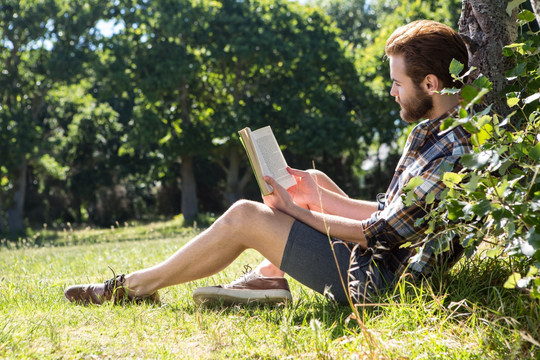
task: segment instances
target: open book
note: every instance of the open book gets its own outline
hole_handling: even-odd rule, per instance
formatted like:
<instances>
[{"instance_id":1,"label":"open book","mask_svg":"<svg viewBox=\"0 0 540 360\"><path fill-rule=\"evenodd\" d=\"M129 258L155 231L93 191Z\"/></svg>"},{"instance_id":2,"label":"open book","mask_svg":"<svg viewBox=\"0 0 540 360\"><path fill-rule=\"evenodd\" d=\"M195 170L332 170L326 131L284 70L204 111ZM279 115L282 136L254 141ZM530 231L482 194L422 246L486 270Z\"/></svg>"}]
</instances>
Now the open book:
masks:
<instances>
[{"instance_id":1,"label":"open book","mask_svg":"<svg viewBox=\"0 0 540 360\"><path fill-rule=\"evenodd\" d=\"M296 180L287 170L287 164L285 160L270 126L267 126L254 131L246 127L238 132L247 154L263 196L270 195L273 191L272 187L263 180L264 176L270 176L286 189L296 184Z\"/></svg>"}]
</instances>

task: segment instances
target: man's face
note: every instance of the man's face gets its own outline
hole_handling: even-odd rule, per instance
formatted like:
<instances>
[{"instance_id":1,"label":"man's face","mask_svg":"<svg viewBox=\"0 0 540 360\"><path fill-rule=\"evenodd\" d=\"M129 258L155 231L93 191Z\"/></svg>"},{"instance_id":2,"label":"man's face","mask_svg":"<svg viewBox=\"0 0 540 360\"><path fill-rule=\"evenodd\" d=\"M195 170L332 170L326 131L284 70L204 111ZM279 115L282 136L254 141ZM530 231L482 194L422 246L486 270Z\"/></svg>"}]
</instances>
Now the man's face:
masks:
<instances>
[{"instance_id":1,"label":"man's face","mask_svg":"<svg viewBox=\"0 0 540 360\"><path fill-rule=\"evenodd\" d=\"M401 107L400 115L403 120L408 123L412 123L425 118L430 118L430 114L433 107L433 102L431 97L422 89L420 84L416 84L406 73L405 69L406 65L403 56L399 55L397 56L390 56L390 74L393 82L390 94L395 97L396 101Z\"/></svg>"}]
</instances>

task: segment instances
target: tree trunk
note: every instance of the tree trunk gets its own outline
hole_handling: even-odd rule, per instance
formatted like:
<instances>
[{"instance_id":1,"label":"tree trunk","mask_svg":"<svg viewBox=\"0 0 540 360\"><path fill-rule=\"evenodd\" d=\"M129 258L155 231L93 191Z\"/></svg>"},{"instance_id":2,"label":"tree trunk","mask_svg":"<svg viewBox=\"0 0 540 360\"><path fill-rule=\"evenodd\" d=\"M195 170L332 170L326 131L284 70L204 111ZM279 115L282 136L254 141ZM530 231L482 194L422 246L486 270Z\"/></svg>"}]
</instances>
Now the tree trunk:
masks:
<instances>
[{"instance_id":1,"label":"tree trunk","mask_svg":"<svg viewBox=\"0 0 540 360\"><path fill-rule=\"evenodd\" d=\"M511 69L514 64L502 55L503 47L512 43L516 40L518 35L517 18L518 9L514 9L510 17L506 11L508 0L463 0L461 17L459 23L459 32L467 41L469 48L469 65L477 68L476 75L483 74L493 82L493 90L486 97L487 104L494 104L494 110L504 116L508 111L504 98L500 96L507 83L505 76L505 72Z\"/></svg>"},{"instance_id":2,"label":"tree trunk","mask_svg":"<svg viewBox=\"0 0 540 360\"><path fill-rule=\"evenodd\" d=\"M227 207L242 198L244 189L252 175L252 171L249 167L242 177L240 177L241 168L245 161L245 159L241 157L237 149L232 148L229 152L229 166L225 169L227 176L227 182L224 194Z\"/></svg>"},{"instance_id":3,"label":"tree trunk","mask_svg":"<svg viewBox=\"0 0 540 360\"><path fill-rule=\"evenodd\" d=\"M6 225L4 218L4 214L1 202L0 203L0 234L7 232Z\"/></svg>"},{"instance_id":4,"label":"tree trunk","mask_svg":"<svg viewBox=\"0 0 540 360\"><path fill-rule=\"evenodd\" d=\"M12 193L12 206L6 211L9 230L12 233L20 233L24 231L23 209L26 195L27 175L27 162L23 155L21 162L15 172L14 187Z\"/></svg>"},{"instance_id":5,"label":"tree trunk","mask_svg":"<svg viewBox=\"0 0 540 360\"><path fill-rule=\"evenodd\" d=\"M538 24L540 27L540 0L531 0L530 2L536 18Z\"/></svg>"},{"instance_id":6,"label":"tree trunk","mask_svg":"<svg viewBox=\"0 0 540 360\"><path fill-rule=\"evenodd\" d=\"M182 198L181 203L182 213L185 221L190 222L194 221L198 213L198 201L196 191L196 184L194 172L193 159L192 155L184 155L181 160L181 182Z\"/></svg>"}]
</instances>

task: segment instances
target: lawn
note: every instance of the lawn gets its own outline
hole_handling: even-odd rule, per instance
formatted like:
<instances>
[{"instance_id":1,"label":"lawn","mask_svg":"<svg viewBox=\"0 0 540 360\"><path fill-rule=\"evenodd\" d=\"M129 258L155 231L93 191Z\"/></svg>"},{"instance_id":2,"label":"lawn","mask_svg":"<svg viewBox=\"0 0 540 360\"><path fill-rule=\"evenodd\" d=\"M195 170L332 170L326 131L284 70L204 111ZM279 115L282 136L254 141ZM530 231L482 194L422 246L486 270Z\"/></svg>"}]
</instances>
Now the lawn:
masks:
<instances>
[{"instance_id":1,"label":"lawn","mask_svg":"<svg viewBox=\"0 0 540 360\"><path fill-rule=\"evenodd\" d=\"M502 285L515 265L501 259L493 259L481 253L459 263L451 273L436 277L430 282L414 285L401 281L395 290L381 297L379 305L358 306L358 316L353 316L350 307L336 305L289 278L294 300L289 306L209 308L194 305L190 295L196 287L228 282L241 274L245 264L254 267L262 259L256 252L247 251L223 272L210 278L161 290L162 305L78 306L63 301L63 290L67 285L83 282L100 282L112 276L109 266L117 272L130 272L165 259L196 233L197 228L182 228L178 219L137 226L124 224L103 230L90 229L55 231L42 229L27 241L14 244L3 241L0 250L0 358L78 359L155 358L178 359L224 359L235 358L266 359L515 359L540 358L540 309L538 302L514 290L505 289Z\"/></svg>"}]
</instances>

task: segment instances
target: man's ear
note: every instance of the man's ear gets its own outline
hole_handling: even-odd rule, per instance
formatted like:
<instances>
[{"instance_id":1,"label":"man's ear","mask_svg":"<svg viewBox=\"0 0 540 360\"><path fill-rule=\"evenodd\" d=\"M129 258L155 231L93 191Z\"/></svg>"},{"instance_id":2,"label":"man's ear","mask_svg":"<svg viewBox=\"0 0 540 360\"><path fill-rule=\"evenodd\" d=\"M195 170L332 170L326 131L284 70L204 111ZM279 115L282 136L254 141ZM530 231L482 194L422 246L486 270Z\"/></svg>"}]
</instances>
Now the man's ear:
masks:
<instances>
[{"instance_id":1,"label":"man's ear","mask_svg":"<svg viewBox=\"0 0 540 360\"><path fill-rule=\"evenodd\" d=\"M430 95L432 95L436 92L442 90L440 87L442 85L437 76L433 74L427 74L422 83L422 86L426 92Z\"/></svg>"}]
</instances>

